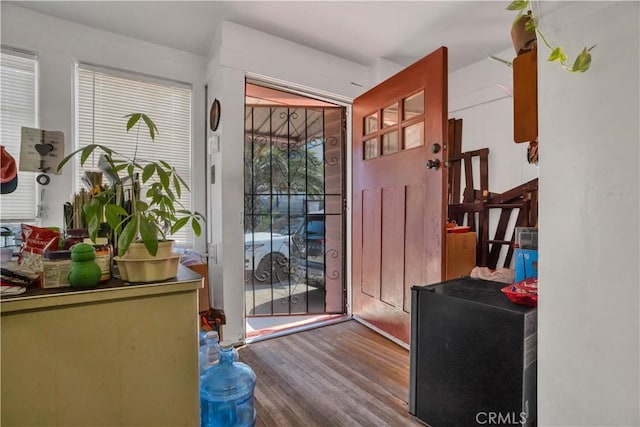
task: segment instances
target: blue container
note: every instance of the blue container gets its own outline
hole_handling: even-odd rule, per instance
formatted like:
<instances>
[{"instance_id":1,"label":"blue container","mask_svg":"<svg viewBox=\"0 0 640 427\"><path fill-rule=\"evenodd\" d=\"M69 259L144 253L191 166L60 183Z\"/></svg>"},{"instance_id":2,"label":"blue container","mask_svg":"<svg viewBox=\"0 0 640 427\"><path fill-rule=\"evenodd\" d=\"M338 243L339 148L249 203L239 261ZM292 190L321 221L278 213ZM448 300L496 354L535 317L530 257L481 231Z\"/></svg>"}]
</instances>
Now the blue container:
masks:
<instances>
[{"instance_id":1,"label":"blue container","mask_svg":"<svg viewBox=\"0 0 640 427\"><path fill-rule=\"evenodd\" d=\"M518 247L515 251L515 283L532 277L538 278L538 250L526 249L519 249Z\"/></svg>"},{"instance_id":2,"label":"blue container","mask_svg":"<svg viewBox=\"0 0 640 427\"><path fill-rule=\"evenodd\" d=\"M220 343L219 348L219 363L208 368L201 374L200 394L201 416L201 427L237 427L254 426L256 417L253 401L253 395L256 382L256 376L252 369L246 364L234 361L234 351L233 346L227 343Z\"/></svg>"}]
</instances>

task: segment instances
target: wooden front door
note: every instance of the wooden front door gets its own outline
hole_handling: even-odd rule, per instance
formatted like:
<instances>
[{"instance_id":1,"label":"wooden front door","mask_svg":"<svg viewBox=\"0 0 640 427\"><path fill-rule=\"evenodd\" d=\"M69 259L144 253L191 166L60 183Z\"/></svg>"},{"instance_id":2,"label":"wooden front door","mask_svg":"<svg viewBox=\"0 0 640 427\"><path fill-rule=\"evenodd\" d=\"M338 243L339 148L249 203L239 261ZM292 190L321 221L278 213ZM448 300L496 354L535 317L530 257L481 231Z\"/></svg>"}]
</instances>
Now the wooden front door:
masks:
<instances>
[{"instance_id":1,"label":"wooden front door","mask_svg":"<svg viewBox=\"0 0 640 427\"><path fill-rule=\"evenodd\" d=\"M409 344L410 330L410 286L440 282L443 278L445 261L444 240L446 217L447 176L442 163L446 156L447 126L447 49L442 47L357 98L353 105L353 232L352 260L353 314Z\"/></svg>"}]
</instances>

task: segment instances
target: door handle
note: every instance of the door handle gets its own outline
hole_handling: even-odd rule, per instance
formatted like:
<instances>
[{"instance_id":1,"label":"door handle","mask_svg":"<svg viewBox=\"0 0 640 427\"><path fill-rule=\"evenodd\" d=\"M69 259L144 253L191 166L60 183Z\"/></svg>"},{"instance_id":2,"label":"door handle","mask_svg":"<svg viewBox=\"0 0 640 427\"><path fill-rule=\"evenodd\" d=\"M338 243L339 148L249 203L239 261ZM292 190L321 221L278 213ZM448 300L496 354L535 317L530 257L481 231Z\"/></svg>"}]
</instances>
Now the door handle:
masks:
<instances>
[{"instance_id":1,"label":"door handle","mask_svg":"<svg viewBox=\"0 0 640 427\"><path fill-rule=\"evenodd\" d=\"M441 163L439 159L434 159L436 160L428 160L426 164L426 166L428 169L432 169L436 170L440 167Z\"/></svg>"}]
</instances>

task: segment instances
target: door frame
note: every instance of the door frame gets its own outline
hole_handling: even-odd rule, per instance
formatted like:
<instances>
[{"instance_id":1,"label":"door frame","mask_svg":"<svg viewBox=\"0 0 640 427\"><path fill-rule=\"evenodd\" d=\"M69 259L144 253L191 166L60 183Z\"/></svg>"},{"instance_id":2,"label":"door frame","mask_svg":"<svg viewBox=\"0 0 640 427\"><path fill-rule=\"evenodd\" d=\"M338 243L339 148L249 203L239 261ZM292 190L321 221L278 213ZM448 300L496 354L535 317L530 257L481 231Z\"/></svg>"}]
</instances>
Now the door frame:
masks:
<instances>
[{"instance_id":1,"label":"door frame","mask_svg":"<svg viewBox=\"0 0 640 427\"><path fill-rule=\"evenodd\" d=\"M344 213L345 217L345 272L346 300L345 311L347 316L352 317L352 202L352 175L353 171L351 146L352 142L352 106L354 98L347 97L332 93L323 91L306 86L250 72L245 72L245 82L251 82L266 87L293 93L298 95L310 97L337 105L345 108L345 119L347 123L345 131L345 187L346 208ZM246 307L243 307L242 321L246 325Z\"/></svg>"}]
</instances>

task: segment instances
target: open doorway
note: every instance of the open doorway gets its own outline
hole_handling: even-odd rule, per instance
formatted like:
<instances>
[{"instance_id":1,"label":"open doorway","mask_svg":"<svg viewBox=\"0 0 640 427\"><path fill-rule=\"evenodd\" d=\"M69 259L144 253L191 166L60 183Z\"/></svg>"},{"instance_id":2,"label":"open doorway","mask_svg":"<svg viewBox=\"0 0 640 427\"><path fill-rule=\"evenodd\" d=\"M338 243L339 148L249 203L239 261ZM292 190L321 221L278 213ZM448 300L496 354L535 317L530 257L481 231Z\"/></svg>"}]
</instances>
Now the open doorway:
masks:
<instances>
[{"instance_id":1,"label":"open doorway","mask_svg":"<svg viewBox=\"0 0 640 427\"><path fill-rule=\"evenodd\" d=\"M248 79L245 86L244 198L245 266L245 315L247 323L247 338L251 339L342 317L346 311L345 243L345 173L346 107L288 91Z\"/></svg>"}]
</instances>

